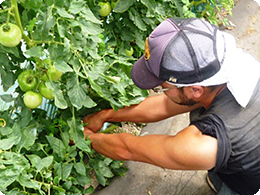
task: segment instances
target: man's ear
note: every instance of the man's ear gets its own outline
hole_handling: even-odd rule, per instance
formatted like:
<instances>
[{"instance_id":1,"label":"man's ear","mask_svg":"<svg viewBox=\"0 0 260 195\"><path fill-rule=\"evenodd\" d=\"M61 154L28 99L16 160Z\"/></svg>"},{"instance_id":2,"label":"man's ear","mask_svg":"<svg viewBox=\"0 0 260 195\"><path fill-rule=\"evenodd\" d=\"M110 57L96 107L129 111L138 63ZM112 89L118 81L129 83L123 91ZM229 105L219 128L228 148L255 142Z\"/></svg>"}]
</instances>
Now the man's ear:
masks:
<instances>
[{"instance_id":1,"label":"man's ear","mask_svg":"<svg viewBox=\"0 0 260 195\"><path fill-rule=\"evenodd\" d=\"M204 88L201 86L191 86L191 88L192 94L194 98L200 98L202 95L204 91Z\"/></svg>"}]
</instances>

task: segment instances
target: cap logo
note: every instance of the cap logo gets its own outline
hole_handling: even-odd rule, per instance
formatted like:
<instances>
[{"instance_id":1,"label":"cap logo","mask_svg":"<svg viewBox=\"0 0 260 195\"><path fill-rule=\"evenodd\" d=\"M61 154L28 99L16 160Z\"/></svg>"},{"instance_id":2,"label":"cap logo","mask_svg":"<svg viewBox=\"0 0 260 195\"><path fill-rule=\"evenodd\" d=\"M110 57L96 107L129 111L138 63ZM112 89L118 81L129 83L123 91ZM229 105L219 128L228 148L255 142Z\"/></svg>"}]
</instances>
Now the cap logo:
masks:
<instances>
[{"instance_id":1,"label":"cap logo","mask_svg":"<svg viewBox=\"0 0 260 195\"><path fill-rule=\"evenodd\" d=\"M148 40L148 36L145 41L145 52L144 56L145 60L149 60L151 53L150 55L150 50Z\"/></svg>"},{"instance_id":2,"label":"cap logo","mask_svg":"<svg viewBox=\"0 0 260 195\"><path fill-rule=\"evenodd\" d=\"M176 83L177 82L177 78L171 77L170 76L169 81L172 82Z\"/></svg>"}]
</instances>

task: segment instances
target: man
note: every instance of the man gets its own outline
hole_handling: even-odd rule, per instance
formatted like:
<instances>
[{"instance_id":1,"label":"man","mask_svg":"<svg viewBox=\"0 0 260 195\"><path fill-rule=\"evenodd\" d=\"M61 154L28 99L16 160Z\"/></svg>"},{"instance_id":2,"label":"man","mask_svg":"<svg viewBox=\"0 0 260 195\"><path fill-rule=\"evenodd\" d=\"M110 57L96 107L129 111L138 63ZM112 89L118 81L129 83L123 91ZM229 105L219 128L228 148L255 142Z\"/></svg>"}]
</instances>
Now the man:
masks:
<instances>
[{"instance_id":1,"label":"man","mask_svg":"<svg viewBox=\"0 0 260 195\"><path fill-rule=\"evenodd\" d=\"M220 31L214 26L203 20L194 18L188 19L180 19L176 18L163 21L150 35L146 41L145 55L140 58L133 66L131 73L132 79L137 86L143 89L154 89L164 92L157 96L148 97L141 103L115 111L111 109L103 110L99 112L85 117L83 122L87 124L83 133L91 139L93 149L102 154L111 158L121 160L128 160L144 162L166 168L180 170L210 170L207 179L211 187L219 194L256 194L260 187L260 84L259 80L260 66L258 62L249 55L238 49L232 36ZM98 132L105 121L116 122L122 121L141 122L146 123L159 121L184 112L190 112L190 125L174 136L166 135L150 135L138 137L126 133L106 135ZM161 89L154 88L161 85Z\"/></svg>"}]
</instances>

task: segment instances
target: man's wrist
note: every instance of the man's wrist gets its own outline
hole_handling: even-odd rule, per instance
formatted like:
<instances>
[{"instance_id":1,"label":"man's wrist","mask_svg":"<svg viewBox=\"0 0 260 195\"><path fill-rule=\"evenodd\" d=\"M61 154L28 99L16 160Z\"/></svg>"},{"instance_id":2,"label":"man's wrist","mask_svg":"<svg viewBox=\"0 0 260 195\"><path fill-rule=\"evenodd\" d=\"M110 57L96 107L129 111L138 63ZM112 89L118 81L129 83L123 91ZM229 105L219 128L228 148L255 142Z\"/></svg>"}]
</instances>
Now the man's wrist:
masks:
<instances>
[{"instance_id":1,"label":"man's wrist","mask_svg":"<svg viewBox=\"0 0 260 195\"><path fill-rule=\"evenodd\" d=\"M100 119L104 122L113 122L112 118L113 114L111 113L115 110L111 109L104 109L100 111Z\"/></svg>"}]
</instances>

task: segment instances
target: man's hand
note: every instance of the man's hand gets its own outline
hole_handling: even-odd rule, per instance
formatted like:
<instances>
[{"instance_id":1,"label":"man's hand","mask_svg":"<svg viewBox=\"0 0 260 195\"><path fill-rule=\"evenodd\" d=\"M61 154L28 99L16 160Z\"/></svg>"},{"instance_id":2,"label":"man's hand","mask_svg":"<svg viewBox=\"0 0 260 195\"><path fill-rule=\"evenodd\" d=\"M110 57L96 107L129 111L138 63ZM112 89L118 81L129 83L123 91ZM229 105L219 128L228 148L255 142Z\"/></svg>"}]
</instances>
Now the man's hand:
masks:
<instances>
[{"instance_id":1,"label":"man's hand","mask_svg":"<svg viewBox=\"0 0 260 195\"><path fill-rule=\"evenodd\" d=\"M99 131L102 127L104 122L105 122L104 116L103 116L105 112L105 110L101 111L99 111L99 112L88 115L87 116L83 118L83 123L87 125L85 127L89 130L90 130L95 133Z\"/></svg>"},{"instance_id":2,"label":"man's hand","mask_svg":"<svg viewBox=\"0 0 260 195\"><path fill-rule=\"evenodd\" d=\"M86 136L88 136L94 133L94 132L89 129L86 127L84 127L84 131L83 131L85 139L88 137Z\"/></svg>"}]
</instances>

